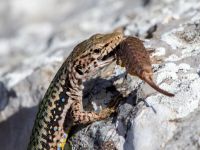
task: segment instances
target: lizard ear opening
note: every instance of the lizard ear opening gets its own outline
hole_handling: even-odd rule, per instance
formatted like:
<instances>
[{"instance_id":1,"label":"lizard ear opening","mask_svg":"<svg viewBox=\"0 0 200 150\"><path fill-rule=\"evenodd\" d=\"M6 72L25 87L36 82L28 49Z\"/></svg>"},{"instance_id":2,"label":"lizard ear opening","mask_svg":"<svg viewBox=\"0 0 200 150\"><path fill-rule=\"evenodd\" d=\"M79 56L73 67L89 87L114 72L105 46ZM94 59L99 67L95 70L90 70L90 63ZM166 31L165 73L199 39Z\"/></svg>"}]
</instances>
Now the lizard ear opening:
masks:
<instances>
[{"instance_id":1,"label":"lizard ear opening","mask_svg":"<svg viewBox=\"0 0 200 150\"><path fill-rule=\"evenodd\" d=\"M75 68L76 71L79 75L83 75L82 68L80 65L77 65Z\"/></svg>"}]
</instances>

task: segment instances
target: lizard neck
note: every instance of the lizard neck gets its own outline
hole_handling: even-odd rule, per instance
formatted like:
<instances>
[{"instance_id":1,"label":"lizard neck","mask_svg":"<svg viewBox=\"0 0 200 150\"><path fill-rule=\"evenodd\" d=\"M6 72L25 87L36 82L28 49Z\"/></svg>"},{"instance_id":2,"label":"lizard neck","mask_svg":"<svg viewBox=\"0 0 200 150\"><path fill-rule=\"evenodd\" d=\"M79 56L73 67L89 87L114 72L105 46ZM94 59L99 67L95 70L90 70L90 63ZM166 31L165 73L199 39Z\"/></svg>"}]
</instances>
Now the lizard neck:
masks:
<instances>
[{"instance_id":1,"label":"lizard neck","mask_svg":"<svg viewBox=\"0 0 200 150\"><path fill-rule=\"evenodd\" d=\"M80 95L82 99L82 91L84 87L83 84L84 78L83 74L79 74L76 69L75 65L71 63L68 63L68 65L66 69L66 70L67 71L62 74L67 76L66 77L64 88L68 87L67 94L73 99L71 100L76 100L77 98L80 99ZM73 97L76 96L75 98Z\"/></svg>"}]
</instances>

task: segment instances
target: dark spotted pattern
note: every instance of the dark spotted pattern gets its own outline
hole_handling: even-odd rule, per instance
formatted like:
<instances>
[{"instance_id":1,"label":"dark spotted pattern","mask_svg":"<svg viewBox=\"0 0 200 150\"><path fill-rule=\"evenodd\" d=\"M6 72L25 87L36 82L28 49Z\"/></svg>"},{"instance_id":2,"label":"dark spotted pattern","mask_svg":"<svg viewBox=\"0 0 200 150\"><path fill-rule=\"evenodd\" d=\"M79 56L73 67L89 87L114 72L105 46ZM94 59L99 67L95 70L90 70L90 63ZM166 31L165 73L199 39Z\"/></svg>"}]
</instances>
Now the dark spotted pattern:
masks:
<instances>
[{"instance_id":1,"label":"dark spotted pattern","mask_svg":"<svg viewBox=\"0 0 200 150\"><path fill-rule=\"evenodd\" d=\"M63 128L64 127L60 126L59 122L62 118L62 114L65 107L68 103L69 97L70 96L66 94L67 90L68 92L72 86L67 77L68 76L66 71L65 70L65 75L64 74L57 74L51 84L44 97L45 100L46 98L46 101L43 100L40 104L40 108L35 123L32 133L31 140L28 149L33 150L34 148L32 147L36 147L39 149L50 149L54 148L55 149L56 144L50 144L52 143L56 143L52 140L54 139L56 135L55 134L58 130L59 127ZM60 84L54 85L54 83L58 83L58 81L61 77L63 75L65 76L65 83L66 84L62 85ZM63 132L59 133L62 134L59 136L62 136ZM43 130L46 132L39 132ZM41 139L37 137L41 136ZM47 111L45 110L49 110L49 112ZM59 141L58 138L57 141Z\"/></svg>"}]
</instances>

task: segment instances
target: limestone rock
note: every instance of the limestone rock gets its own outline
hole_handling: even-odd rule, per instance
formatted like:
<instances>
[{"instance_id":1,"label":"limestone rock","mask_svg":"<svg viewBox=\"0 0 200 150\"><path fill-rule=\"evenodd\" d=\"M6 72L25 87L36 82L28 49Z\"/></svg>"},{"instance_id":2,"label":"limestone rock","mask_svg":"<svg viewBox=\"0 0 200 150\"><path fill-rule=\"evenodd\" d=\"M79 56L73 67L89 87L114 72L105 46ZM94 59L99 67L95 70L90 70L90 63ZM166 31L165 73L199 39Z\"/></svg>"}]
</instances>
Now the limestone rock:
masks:
<instances>
[{"instance_id":1,"label":"limestone rock","mask_svg":"<svg viewBox=\"0 0 200 150\"><path fill-rule=\"evenodd\" d=\"M86 110L94 109L98 111L103 107L111 100L116 98L120 92L125 97L118 108L118 113L109 118L78 129L70 140L73 142L75 149L95 149L142 150L175 149L179 150L188 149L198 150L200 146L199 131L199 112L200 90L199 92L200 80L200 11L199 12L200 3L198 0L144 0L140 1L134 0L103 0L99 1L85 0L81 1L77 0L70 1L60 0L34 0L24 0L20 1L14 0L1 0L0 5L0 123L0 144L4 150L25 150L29 139L32 127L38 107L38 103L42 98L49 84L59 67L72 50L74 46L83 40L96 33L103 33L110 32L119 27L125 29L125 35L136 36L144 40L145 47L156 49L152 56L162 60L161 62L153 64L154 76L154 81L162 88L175 94L175 97L170 98L160 94L136 77L132 77L128 76L126 80L123 79L125 70L113 64L104 70L98 72L99 78L94 78L85 84L86 88L84 92L84 104Z\"/></svg>"}]
</instances>

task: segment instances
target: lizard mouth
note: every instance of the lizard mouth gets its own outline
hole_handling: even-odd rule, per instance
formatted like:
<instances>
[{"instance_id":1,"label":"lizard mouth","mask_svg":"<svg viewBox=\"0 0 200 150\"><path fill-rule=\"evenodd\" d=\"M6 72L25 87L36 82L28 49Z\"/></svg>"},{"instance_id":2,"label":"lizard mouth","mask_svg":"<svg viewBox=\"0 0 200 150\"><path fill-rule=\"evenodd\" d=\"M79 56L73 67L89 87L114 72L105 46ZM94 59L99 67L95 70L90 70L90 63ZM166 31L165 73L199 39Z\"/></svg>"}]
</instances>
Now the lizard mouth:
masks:
<instances>
[{"instance_id":1,"label":"lizard mouth","mask_svg":"<svg viewBox=\"0 0 200 150\"><path fill-rule=\"evenodd\" d=\"M102 61L107 61L105 60L113 59L115 57L116 51L120 48L119 43L117 46L106 55L102 57Z\"/></svg>"}]
</instances>

